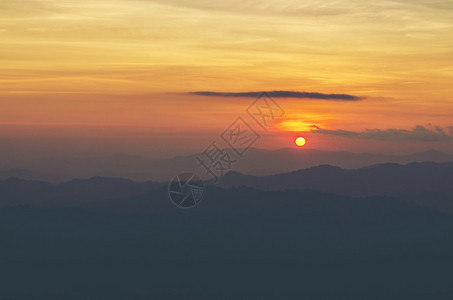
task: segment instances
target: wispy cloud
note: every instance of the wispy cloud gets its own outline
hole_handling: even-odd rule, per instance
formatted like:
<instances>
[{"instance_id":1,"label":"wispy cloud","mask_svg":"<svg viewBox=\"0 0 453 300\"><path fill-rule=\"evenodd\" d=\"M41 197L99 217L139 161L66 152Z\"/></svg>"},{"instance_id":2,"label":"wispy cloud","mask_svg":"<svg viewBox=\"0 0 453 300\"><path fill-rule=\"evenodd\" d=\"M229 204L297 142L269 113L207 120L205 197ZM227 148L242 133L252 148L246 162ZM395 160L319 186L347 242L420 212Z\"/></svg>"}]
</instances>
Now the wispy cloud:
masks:
<instances>
[{"instance_id":1,"label":"wispy cloud","mask_svg":"<svg viewBox=\"0 0 453 300\"><path fill-rule=\"evenodd\" d=\"M453 142L453 126L448 127L445 131L443 127L427 125L429 126L416 125L412 130L398 129L388 129L384 130L378 129L367 129L364 131L360 131L334 130L323 129L315 125L311 126L313 133L351 138L367 139L386 140L392 140L396 141L400 140L405 141L437 142L448 141Z\"/></svg>"},{"instance_id":2,"label":"wispy cloud","mask_svg":"<svg viewBox=\"0 0 453 300\"><path fill-rule=\"evenodd\" d=\"M346 94L327 94L315 92L309 92L287 91L268 91L269 96L276 98L283 98L316 99L326 100L347 101L357 101L363 99L363 98L357 96ZM259 96L263 92L225 92L203 91L195 91L188 94L203 96L222 97L246 97L255 98Z\"/></svg>"}]
</instances>

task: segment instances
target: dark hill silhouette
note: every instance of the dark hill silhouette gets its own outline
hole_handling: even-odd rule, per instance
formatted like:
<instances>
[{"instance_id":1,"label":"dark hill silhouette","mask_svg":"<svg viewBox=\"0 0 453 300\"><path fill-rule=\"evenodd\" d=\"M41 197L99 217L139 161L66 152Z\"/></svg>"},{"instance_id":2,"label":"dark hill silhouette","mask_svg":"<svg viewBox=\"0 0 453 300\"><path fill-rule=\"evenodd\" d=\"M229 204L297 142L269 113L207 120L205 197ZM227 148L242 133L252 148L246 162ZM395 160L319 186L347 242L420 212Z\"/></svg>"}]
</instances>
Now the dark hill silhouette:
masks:
<instances>
[{"instance_id":1,"label":"dark hill silhouette","mask_svg":"<svg viewBox=\"0 0 453 300\"><path fill-rule=\"evenodd\" d=\"M94 177L89 179L76 179L68 182L57 184L52 184L44 182L27 180L12 178L0 181L0 205L34 204L55 206L62 205L67 205L71 203L78 205L89 202L128 196L139 195L143 194L154 188L160 187L164 184L150 181L140 183L131 180L115 178Z\"/></svg>"},{"instance_id":2,"label":"dark hill silhouette","mask_svg":"<svg viewBox=\"0 0 453 300\"><path fill-rule=\"evenodd\" d=\"M257 176L247 175L236 172L229 172L219 181L218 186L226 188L244 186L267 191L272 190L297 189L301 190L310 189L332 194L361 197L378 196L414 196L427 194L432 195L453 195L453 163L437 163L425 162L402 165L391 163L371 166L355 170L345 169L339 167L324 165L292 172L268 176ZM89 179L78 179L58 184L10 178L6 180L0 180L0 204L15 204L46 203L54 205L68 202L81 203L119 198L145 194L149 191L167 184L149 181L143 182L137 182L126 179L95 177ZM213 182L205 182L209 185Z\"/></svg>"},{"instance_id":3,"label":"dark hill silhouette","mask_svg":"<svg viewBox=\"0 0 453 300\"><path fill-rule=\"evenodd\" d=\"M286 190L312 190L337 195L360 197L381 196L398 197L421 206L434 208L439 211L453 212L453 201L451 201L453 193L453 163L445 163L441 164L425 162L405 165L393 164L384 164L371 166L355 170L344 169L332 166L324 165L298 171L270 176L254 176L233 172L227 174L218 182L218 187L229 188L243 186L266 191ZM132 197L137 196L142 202L141 210L150 206L146 194L157 189L163 188L161 197L166 199L166 191L167 183L149 182L137 182L125 179L97 177L89 179L80 179L58 184L52 184L44 182L23 180L11 178L0 182L0 206L4 207L13 205L30 204L46 207L60 207L65 206L86 207L99 205L110 208L117 206L127 211L140 211L135 204L123 202ZM213 182L204 182L209 186Z\"/></svg>"},{"instance_id":4,"label":"dark hill silhouette","mask_svg":"<svg viewBox=\"0 0 453 300\"><path fill-rule=\"evenodd\" d=\"M419 195L425 193L432 193L453 194L453 163L439 163L426 162L403 165L391 163L371 166L355 170L344 169L337 167L325 165L283 174L268 176L255 176L232 172L226 174L217 185L224 187L230 187L245 186L265 190L300 189L312 189L334 194L365 197L379 195L390 196Z\"/></svg>"},{"instance_id":5,"label":"dark hill silhouette","mask_svg":"<svg viewBox=\"0 0 453 300\"><path fill-rule=\"evenodd\" d=\"M70 180L74 178L90 178L95 176L125 178L140 181L152 180L161 181L169 180L176 174L183 171L197 170L195 155L179 156L167 159L158 160L147 157L117 155L108 157L88 158L61 157L49 159L44 159L26 162L17 162L18 165L12 165L7 160L4 165L8 165L13 169L0 170L0 180L14 177L31 180L39 180L58 183ZM251 148L240 162L233 165L233 170L241 173L260 176L289 172L325 164L350 169L360 168L376 164L380 164L389 162L403 164L428 161L441 163L446 162L453 162L453 155L447 154L433 150L407 155L393 155L362 153L356 153L341 151L324 151L312 149L299 149L287 148L276 150L270 150Z\"/></svg>"}]
</instances>

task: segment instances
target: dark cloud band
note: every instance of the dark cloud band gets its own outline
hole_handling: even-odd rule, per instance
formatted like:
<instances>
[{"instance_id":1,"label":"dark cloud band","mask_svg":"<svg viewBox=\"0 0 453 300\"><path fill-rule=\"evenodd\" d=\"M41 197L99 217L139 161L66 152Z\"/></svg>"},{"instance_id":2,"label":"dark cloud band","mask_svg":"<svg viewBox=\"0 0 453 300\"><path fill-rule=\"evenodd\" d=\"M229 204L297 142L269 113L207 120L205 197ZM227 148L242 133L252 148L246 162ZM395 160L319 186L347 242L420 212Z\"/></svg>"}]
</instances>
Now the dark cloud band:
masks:
<instances>
[{"instance_id":1,"label":"dark cloud band","mask_svg":"<svg viewBox=\"0 0 453 300\"><path fill-rule=\"evenodd\" d=\"M397 141L401 140L410 141L433 142L453 142L453 127L448 127L447 131L439 126L424 126L418 125L411 130L399 129L389 129L385 130L377 129L366 129L365 131L361 131L333 130L324 129L314 125L311 125L312 132L320 134L338 136L350 138L368 139L385 140L395 140Z\"/></svg>"},{"instance_id":2,"label":"dark cloud band","mask_svg":"<svg viewBox=\"0 0 453 300\"><path fill-rule=\"evenodd\" d=\"M302 98L311 99L333 100L340 101L357 101L363 99L357 96L345 94L330 94L305 92L289 91L268 91L267 94L272 97L277 98L295 98L304 99ZM223 97L246 97L255 98L261 95L263 92L242 92L236 93L224 92L202 91L189 92L189 94L202 96Z\"/></svg>"}]
</instances>

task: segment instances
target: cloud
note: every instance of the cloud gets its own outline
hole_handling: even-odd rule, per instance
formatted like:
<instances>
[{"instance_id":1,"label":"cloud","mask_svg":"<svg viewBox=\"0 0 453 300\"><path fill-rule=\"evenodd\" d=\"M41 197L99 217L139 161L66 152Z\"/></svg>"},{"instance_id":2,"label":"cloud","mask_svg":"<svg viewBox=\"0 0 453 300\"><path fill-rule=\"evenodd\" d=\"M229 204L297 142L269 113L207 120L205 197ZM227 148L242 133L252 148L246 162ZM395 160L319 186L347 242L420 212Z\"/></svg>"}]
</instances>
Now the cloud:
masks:
<instances>
[{"instance_id":1,"label":"cloud","mask_svg":"<svg viewBox=\"0 0 453 300\"><path fill-rule=\"evenodd\" d=\"M453 125L447 128L448 134L445 129L438 126L430 126L432 125L425 126L417 125L412 130L398 129L388 129L384 130L378 129L367 129L361 132L342 130L330 130L321 128L315 125L311 125L312 132L320 134L338 136L349 138L351 138L385 140L394 141L410 141L433 142L438 142L453 141Z\"/></svg>"},{"instance_id":2,"label":"cloud","mask_svg":"<svg viewBox=\"0 0 453 300\"><path fill-rule=\"evenodd\" d=\"M418 0L386 0L377 2L367 1L369 2L348 0L344 1L332 0L316 1L318 0L307 0L303 1L297 0L287 0L283 2L276 0L231 0L227 1L221 0L140 0L179 7L182 7L201 10L216 11L239 12L241 13L267 15L265 14L279 15L302 16L326 16L349 15L359 12L364 13L368 12L377 14L380 11L386 12L389 10L406 10L406 13L415 10L419 7L443 10L452 8L452 4L448 1Z\"/></svg>"},{"instance_id":3,"label":"cloud","mask_svg":"<svg viewBox=\"0 0 453 300\"><path fill-rule=\"evenodd\" d=\"M295 98L304 99L302 98L311 99L332 100L339 101L357 101L363 99L357 96L345 94L328 94L313 92L282 91L268 91L269 96L276 98ZM190 92L189 94L202 96L225 97L246 97L255 98L262 94L262 92L240 92L236 93L226 92L200 91Z\"/></svg>"}]
</instances>

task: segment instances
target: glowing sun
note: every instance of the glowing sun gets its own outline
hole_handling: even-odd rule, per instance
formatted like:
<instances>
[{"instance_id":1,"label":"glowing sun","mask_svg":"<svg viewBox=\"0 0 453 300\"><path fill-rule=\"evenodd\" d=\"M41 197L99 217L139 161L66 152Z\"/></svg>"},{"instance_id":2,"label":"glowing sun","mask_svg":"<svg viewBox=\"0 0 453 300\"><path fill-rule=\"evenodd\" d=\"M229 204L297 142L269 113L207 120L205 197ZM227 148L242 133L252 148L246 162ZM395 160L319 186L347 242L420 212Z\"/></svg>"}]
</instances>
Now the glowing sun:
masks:
<instances>
[{"instance_id":1,"label":"glowing sun","mask_svg":"<svg viewBox=\"0 0 453 300\"><path fill-rule=\"evenodd\" d=\"M304 146L306 143L306 139L302 137L297 137L295 140L295 144L300 147Z\"/></svg>"}]
</instances>

